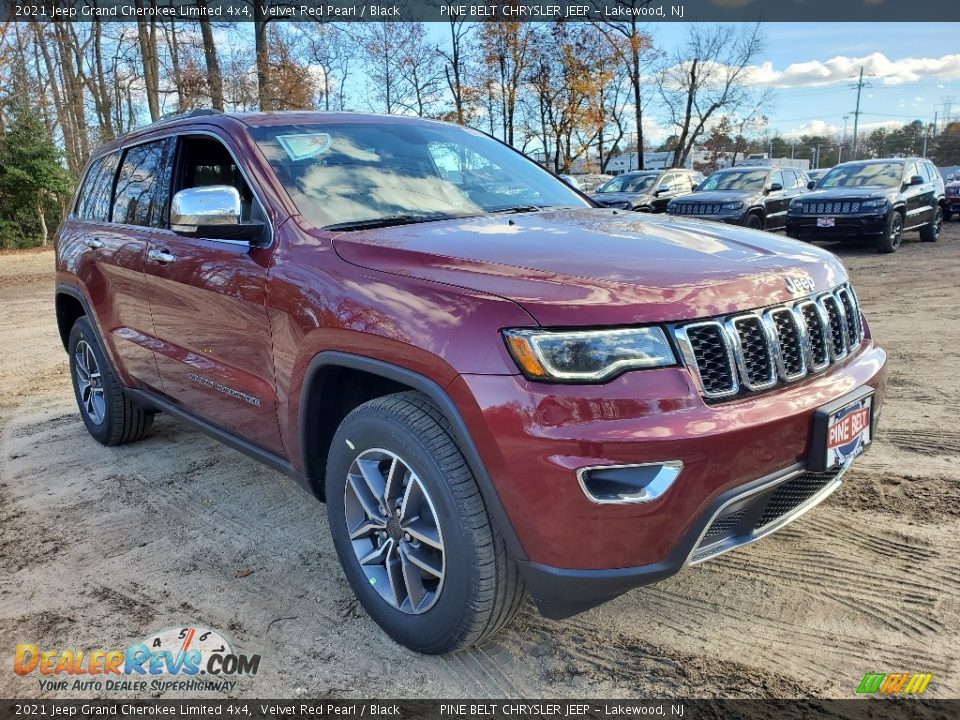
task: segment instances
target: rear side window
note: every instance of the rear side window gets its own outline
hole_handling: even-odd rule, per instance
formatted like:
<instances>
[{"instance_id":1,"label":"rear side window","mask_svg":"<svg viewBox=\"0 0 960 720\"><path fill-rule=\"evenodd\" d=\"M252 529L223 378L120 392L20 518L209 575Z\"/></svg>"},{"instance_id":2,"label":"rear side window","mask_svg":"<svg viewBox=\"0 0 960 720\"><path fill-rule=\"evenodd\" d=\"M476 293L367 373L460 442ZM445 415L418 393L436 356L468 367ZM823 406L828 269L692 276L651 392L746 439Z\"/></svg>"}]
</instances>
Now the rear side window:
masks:
<instances>
[{"instance_id":1,"label":"rear side window","mask_svg":"<svg viewBox=\"0 0 960 720\"><path fill-rule=\"evenodd\" d=\"M112 220L116 223L159 227L165 224L169 201L171 168L174 142L171 138L132 147L126 152L117 177Z\"/></svg>"},{"instance_id":2,"label":"rear side window","mask_svg":"<svg viewBox=\"0 0 960 720\"><path fill-rule=\"evenodd\" d=\"M119 160L119 153L112 153L94 161L88 171L81 190L75 212L76 217L81 219L102 222L109 222L113 187L113 183Z\"/></svg>"}]
</instances>

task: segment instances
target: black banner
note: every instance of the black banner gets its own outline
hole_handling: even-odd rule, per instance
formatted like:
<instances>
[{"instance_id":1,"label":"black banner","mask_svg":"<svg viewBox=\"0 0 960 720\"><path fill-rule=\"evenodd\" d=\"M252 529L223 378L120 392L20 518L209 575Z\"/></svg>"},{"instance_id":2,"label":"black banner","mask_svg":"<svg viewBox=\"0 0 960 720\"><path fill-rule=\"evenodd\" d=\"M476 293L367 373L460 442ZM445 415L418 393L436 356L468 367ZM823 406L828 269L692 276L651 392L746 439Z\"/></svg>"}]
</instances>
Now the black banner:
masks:
<instances>
[{"instance_id":1,"label":"black banner","mask_svg":"<svg viewBox=\"0 0 960 720\"><path fill-rule=\"evenodd\" d=\"M960 700L937 700L878 698L851 700L536 700L515 701L457 700L243 700L0 700L0 720L11 718L291 718L307 720L516 720L530 718L548 718L552 720L610 720L614 718L678 718L698 720L736 718L745 720L835 718L846 720L894 720L909 719L952 720L960 716Z\"/></svg>"},{"instance_id":2,"label":"black banner","mask_svg":"<svg viewBox=\"0 0 960 720\"><path fill-rule=\"evenodd\" d=\"M960 21L960 3L947 0L806 0L802 2L774 0L495 0L488 2L458 0L278 0L12 0L0 0L0 22L52 21L89 22L95 19L102 21L132 21L147 17L168 20L196 20L205 18L216 22L273 21L364 22L373 21L446 21L455 18L471 21L592 21L657 23L662 22L841 22L864 21L877 22Z\"/></svg>"}]
</instances>

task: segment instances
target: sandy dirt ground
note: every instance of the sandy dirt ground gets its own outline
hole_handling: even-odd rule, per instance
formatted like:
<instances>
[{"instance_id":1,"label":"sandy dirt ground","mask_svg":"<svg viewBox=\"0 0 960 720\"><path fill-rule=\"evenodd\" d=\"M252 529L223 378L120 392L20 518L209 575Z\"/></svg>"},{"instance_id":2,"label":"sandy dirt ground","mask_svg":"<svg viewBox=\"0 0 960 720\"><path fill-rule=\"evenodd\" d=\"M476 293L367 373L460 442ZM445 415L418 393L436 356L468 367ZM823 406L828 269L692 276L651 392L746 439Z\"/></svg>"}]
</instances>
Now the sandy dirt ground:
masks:
<instances>
[{"instance_id":1,"label":"sandy dirt ground","mask_svg":"<svg viewBox=\"0 0 960 720\"><path fill-rule=\"evenodd\" d=\"M0 256L0 697L84 696L80 693L41 693L36 674L23 678L12 673L13 646L24 641L59 649L123 648L163 628L196 624L221 630L240 651L263 656L259 674L241 679L232 694L244 697L802 697L851 697L865 671L933 672L927 697L960 697L960 308L960 223L952 222L936 245L918 243L914 232L896 255L879 255L866 247L831 247L846 261L876 336L890 352L890 386L877 440L831 499L778 534L564 622L544 619L528 604L505 633L486 646L446 657L420 657L389 641L357 605L336 561L323 508L286 478L162 415L147 440L122 448L102 448L88 436L78 416L53 315L52 252Z\"/></svg>"}]
</instances>

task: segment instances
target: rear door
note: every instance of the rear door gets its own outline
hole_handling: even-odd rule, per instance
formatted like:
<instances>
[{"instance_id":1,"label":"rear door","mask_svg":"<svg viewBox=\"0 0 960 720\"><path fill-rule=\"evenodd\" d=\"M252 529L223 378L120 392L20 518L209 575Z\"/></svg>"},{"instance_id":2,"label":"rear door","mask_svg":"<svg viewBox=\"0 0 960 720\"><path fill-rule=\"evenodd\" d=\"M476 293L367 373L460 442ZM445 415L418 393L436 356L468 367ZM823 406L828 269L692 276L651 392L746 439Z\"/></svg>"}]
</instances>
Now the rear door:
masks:
<instances>
[{"instance_id":1,"label":"rear door","mask_svg":"<svg viewBox=\"0 0 960 720\"><path fill-rule=\"evenodd\" d=\"M928 223L932 218L932 203L935 185L927 176L921 167L920 163L912 162L907 165L903 181L906 186L903 193L906 201L906 215L905 228L913 228ZM910 185L913 176L919 176L924 181L918 185Z\"/></svg>"},{"instance_id":2,"label":"rear door","mask_svg":"<svg viewBox=\"0 0 960 720\"><path fill-rule=\"evenodd\" d=\"M684 173L677 173L676 172L666 174L662 177L657 188L669 188L669 190L658 190L652 202L652 208L654 212L659 213L665 212L668 204L671 199L680 195L688 194L690 191L690 182L688 176Z\"/></svg>"},{"instance_id":3,"label":"rear door","mask_svg":"<svg viewBox=\"0 0 960 720\"><path fill-rule=\"evenodd\" d=\"M139 145L109 154L91 164L73 216L70 220L73 251L81 254L76 264L78 278L86 292L107 349L122 380L126 385L159 388L159 377L150 341L153 331L143 269L150 231L151 214L155 211L153 189L155 162L163 156L166 140Z\"/></svg>"},{"instance_id":4,"label":"rear door","mask_svg":"<svg viewBox=\"0 0 960 720\"><path fill-rule=\"evenodd\" d=\"M157 359L165 394L182 409L275 454L283 454L277 420L270 323L265 305L266 271L272 257L269 234L262 243L183 236L172 232L167 222L152 235L145 269L156 336ZM239 189L245 219L266 219L260 201L255 197L225 139L209 135L184 135L179 138L178 158L170 189L171 195L181 189L210 185L230 185Z\"/></svg>"}]
</instances>

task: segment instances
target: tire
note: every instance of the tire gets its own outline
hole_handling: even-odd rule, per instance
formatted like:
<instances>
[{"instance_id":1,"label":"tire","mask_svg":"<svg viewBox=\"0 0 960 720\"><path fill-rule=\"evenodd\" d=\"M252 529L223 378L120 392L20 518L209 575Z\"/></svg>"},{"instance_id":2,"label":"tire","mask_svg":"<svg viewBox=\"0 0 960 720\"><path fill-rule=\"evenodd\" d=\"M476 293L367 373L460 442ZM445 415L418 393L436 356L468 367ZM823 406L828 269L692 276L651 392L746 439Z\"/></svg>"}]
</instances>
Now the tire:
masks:
<instances>
[{"instance_id":1,"label":"tire","mask_svg":"<svg viewBox=\"0 0 960 720\"><path fill-rule=\"evenodd\" d=\"M422 393L406 392L374 399L353 410L340 425L332 442L326 470L326 494L330 530L343 570L357 598L375 622L394 640L419 653L438 654L465 648L490 638L514 617L525 593L516 565L507 555L505 544L490 521L474 478L450 432L449 423ZM401 502L406 506L412 503L418 507L402 515L390 509ZM385 525L369 518L383 514L384 503L391 518ZM404 467L408 469L396 474L392 483L386 481L389 467ZM361 461L371 479L366 481L360 471ZM439 542L441 550L423 541Z\"/></svg>"},{"instance_id":2,"label":"tire","mask_svg":"<svg viewBox=\"0 0 960 720\"><path fill-rule=\"evenodd\" d=\"M903 227L903 216L900 211L894 210L889 213L884 234L881 238L878 245L878 252L883 253L892 253L896 251L902 243Z\"/></svg>"},{"instance_id":3,"label":"tire","mask_svg":"<svg viewBox=\"0 0 960 720\"><path fill-rule=\"evenodd\" d=\"M943 209L938 205L936 209L933 222L925 226L920 229L920 238L922 242L937 242L944 219Z\"/></svg>"},{"instance_id":4,"label":"tire","mask_svg":"<svg viewBox=\"0 0 960 720\"><path fill-rule=\"evenodd\" d=\"M129 398L114 373L86 316L82 316L73 324L68 341L68 353L71 377L80 414L90 435L101 444L111 446L133 442L142 438L152 426L154 413L141 407Z\"/></svg>"},{"instance_id":5,"label":"tire","mask_svg":"<svg viewBox=\"0 0 960 720\"><path fill-rule=\"evenodd\" d=\"M944 210L943 213L943 222L949 222L952 218L952 212L948 211L949 210Z\"/></svg>"},{"instance_id":6,"label":"tire","mask_svg":"<svg viewBox=\"0 0 960 720\"><path fill-rule=\"evenodd\" d=\"M755 230L764 230L764 220L757 212L752 212L747 215L744 223L745 227Z\"/></svg>"}]
</instances>

